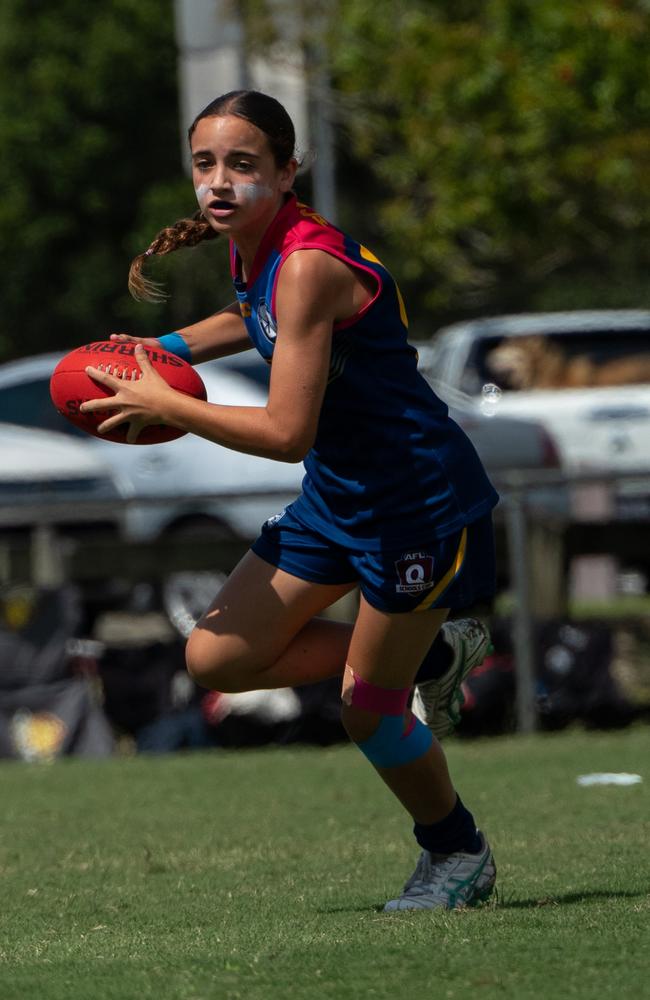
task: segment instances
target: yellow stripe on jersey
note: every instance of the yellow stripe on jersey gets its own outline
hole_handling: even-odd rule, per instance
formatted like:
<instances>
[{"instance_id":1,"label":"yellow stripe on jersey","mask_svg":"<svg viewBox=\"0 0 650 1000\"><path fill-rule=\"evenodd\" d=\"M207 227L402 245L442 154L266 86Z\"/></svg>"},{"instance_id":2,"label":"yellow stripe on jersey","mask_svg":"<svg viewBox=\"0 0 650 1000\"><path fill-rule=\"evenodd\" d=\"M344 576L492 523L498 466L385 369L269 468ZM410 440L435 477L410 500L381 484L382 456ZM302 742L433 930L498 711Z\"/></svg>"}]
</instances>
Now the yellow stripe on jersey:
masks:
<instances>
[{"instance_id":1,"label":"yellow stripe on jersey","mask_svg":"<svg viewBox=\"0 0 650 1000\"><path fill-rule=\"evenodd\" d=\"M462 568L466 552L467 533L467 529L465 526L462 531L458 549L453 564L441 579L414 610L421 611L428 610L435 601L445 590Z\"/></svg>"},{"instance_id":2,"label":"yellow stripe on jersey","mask_svg":"<svg viewBox=\"0 0 650 1000\"><path fill-rule=\"evenodd\" d=\"M379 259L368 249L364 245L360 245L359 248L361 257L371 262L376 263L383 267L383 265Z\"/></svg>"},{"instance_id":3,"label":"yellow stripe on jersey","mask_svg":"<svg viewBox=\"0 0 650 1000\"><path fill-rule=\"evenodd\" d=\"M404 301L397 283L395 282L395 288L397 296L401 320L404 326L408 329L408 318ZM359 244L359 251L362 258L371 262L378 264L383 268L384 266L380 260L367 248L363 245Z\"/></svg>"},{"instance_id":4,"label":"yellow stripe on jersey","mask_svg":"<svg viewBox=\"0 0 650 1000\"><path fill-rule=\"evenodd\" d=\"M396 282L395 287L397 295L399 305L400 315L401 320L404 326L408 329L408 318L404 301L401 292Z\"/></svg>"}]
</instances>

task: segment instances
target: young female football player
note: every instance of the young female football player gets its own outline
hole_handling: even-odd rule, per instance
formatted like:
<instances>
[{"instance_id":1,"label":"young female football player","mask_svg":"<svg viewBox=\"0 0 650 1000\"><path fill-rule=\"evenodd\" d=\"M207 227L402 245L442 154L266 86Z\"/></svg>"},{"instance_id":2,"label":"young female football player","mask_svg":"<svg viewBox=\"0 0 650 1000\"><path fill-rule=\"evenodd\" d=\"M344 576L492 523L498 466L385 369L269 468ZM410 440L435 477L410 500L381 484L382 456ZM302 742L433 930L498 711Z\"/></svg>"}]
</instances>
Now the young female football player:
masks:
<instances>
[{"instance_id":1,"label":"young female football player","mask_svg":"<svg viewBox=\"0 0 650 1000\"><path fill-rule=\"evenodd\" d=\"M418 372L416 351L407 342L407 313L396 282L374 254L297 200L292 190L297 167L292 121L274 98L252 91L236 91L218 98L199 114L189 131L198 214L162 231L131 266L130 289L137 298L154 298L157 287L141 273L147 259L220 234L229 238L236 302L211 317L154 341L116 335L135 343L142 379L128 383L92 368L88 372L116 394L83 404L84 411L108 411L100 430L128 421L130 443L148 423L165 423L243 452L306 465L302 493L281 515L271 518L193 631L187 645L187 670L202 685L223 692L295 686L342 674L342 720L349 735L412 817L421 856L401 895L385 904L386 911L460 906L486 898L494 886L495 868L489 845L453 787L441 746L422 717L441 735L449 729L448 709L463 674L485 654L486 632L476 621L446 632L447 643L434 642L450 611L467 607L493 593L494 556L490 511L498 499L470 442ZM252 344L271 365L267 406L246 407L199 401L170 389L149 363L143 347L159 344L194 363L248 349ZM319 618L318 614L358 585L360 607L354 626ZM408 703L416 676L419 686L414 715Z\"/></svg>"}]
</instances>

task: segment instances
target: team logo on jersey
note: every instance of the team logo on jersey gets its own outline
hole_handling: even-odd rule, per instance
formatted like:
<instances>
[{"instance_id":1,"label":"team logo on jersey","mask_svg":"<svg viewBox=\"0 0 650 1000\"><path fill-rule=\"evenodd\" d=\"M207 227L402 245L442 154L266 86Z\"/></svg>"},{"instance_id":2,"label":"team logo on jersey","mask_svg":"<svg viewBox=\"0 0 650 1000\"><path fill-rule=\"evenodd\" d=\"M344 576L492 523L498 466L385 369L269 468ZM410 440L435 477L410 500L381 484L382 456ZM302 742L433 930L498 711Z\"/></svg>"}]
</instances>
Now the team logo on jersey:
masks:
<instances>
[{"instance_id":1,"label":"team logo on jersey","mask_svg":"<svg viewBox=\"0 0 650 1000\"><path fill-rule=\"evenodd\" d=\"M258 303L257 310L257 319L263 334L270 342L274 342L277 336L277 327L268 309L265 299L261 299Z\"/></svg>"},{"instance_id":2,"label":"team logo on jersey","mask_svg":"<svg viewBox=\"0 0 650 1000\"><path fill-rule=\"evenodd\" d=\"M281 520L284 515L286 511L282 509L282 511L273 515L267 519L264 523L264 528L270 528L277 524Z\"/></svg>"},{"instance_id":3,"label":"team logo on jersey","mask_svg":"<svg viewBox=\"0 0 650 1000\"><path fill-rule=\"evenodd\" d=\"M433 556L424 552L419 551L404 554L401 559L395 562L396 570L399 582L396 586L397 593L413 594L433 588L434 583L433 575L434 571L434 560Z\"/></svg>"}]
</instances>

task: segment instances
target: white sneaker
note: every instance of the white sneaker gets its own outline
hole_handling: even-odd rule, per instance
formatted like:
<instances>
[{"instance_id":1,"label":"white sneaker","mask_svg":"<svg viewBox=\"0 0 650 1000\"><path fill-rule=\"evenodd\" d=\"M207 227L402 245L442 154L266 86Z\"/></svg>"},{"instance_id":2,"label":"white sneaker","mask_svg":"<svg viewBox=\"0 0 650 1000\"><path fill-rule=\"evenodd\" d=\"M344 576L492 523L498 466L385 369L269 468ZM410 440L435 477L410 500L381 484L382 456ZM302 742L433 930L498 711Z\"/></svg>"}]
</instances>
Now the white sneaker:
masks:
<instances>
[{"instance_id":1,"label":"white sneaker","mask_svg":"<svg viewBox=\"0 0 650 1000\"><path fill-rule=\"evenodd\" d=\"M494 888L496 877L496 868L490 848L483 834L479 831L482 847L478 854L460 852L445 856L433 854L426 850L422 851L415 871L406 884L401 895L385 904L384 912L438 908L451 910L477 904L488 899Z\"/></svg>"},{"instance_id":2,"label":"white sneaker","mask_svg":"<svg viewBox=\"0 0 650 1000\"><path fill-rule=\"evenodd\" d=\"M473 669L482 663L491 646L491 640L488 628L477 619L468 618L444 623L441 630L443 639L453 650L452 663L444 675L437 679L423 682L416 686L411 708L416 717L431 729L436 738L440 740L451 733L460 720L460 709L464 700L461 688L463 680Z\"/></svg>"}]
</instances>

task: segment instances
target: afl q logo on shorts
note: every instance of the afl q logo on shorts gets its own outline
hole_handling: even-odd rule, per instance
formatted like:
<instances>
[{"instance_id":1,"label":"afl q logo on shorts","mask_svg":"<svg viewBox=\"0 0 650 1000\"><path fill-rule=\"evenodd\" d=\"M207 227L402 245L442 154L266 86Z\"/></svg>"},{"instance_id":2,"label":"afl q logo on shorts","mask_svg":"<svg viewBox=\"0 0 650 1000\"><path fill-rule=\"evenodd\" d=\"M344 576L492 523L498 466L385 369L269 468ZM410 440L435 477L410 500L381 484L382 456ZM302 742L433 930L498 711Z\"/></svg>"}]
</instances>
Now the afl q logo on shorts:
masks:
<instances>
[{"instance_id":1,"label":"afl q logo on shorts","mask_svg":"<svg viewBox=\"0 0 650 1000\"><path fill-rule=\"evenodd\" d=\"M398 593L412 594L430 589L433 585L434 558L423 552L405 553L400 560L396 561L395 566L399 582L395 588Z\"/></svg>"}]
</instances>

